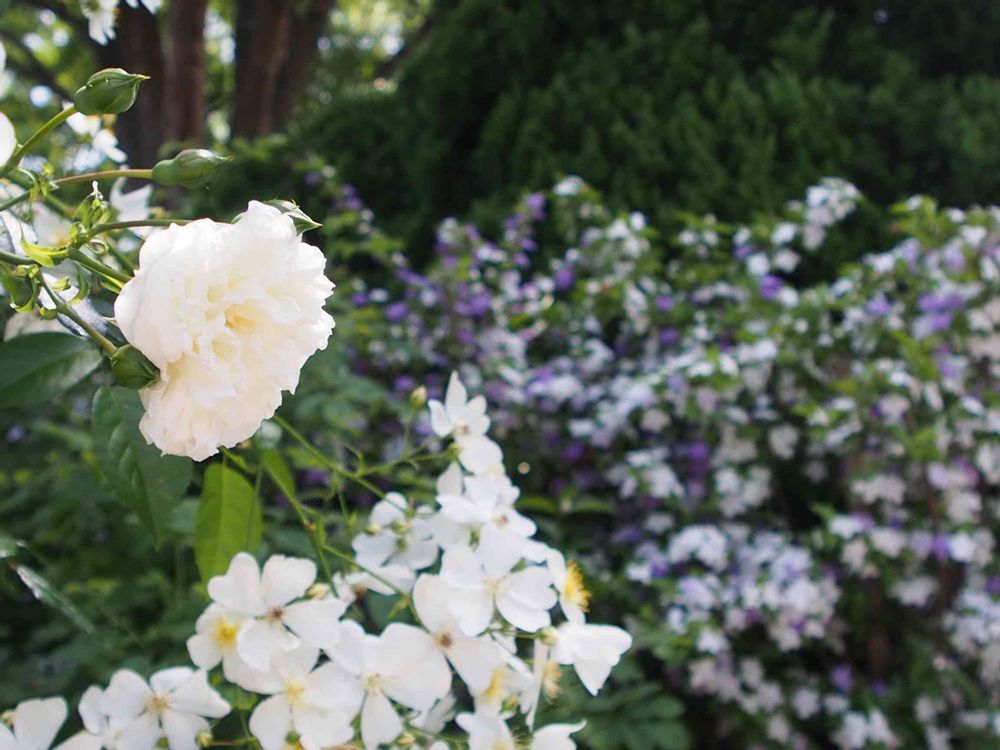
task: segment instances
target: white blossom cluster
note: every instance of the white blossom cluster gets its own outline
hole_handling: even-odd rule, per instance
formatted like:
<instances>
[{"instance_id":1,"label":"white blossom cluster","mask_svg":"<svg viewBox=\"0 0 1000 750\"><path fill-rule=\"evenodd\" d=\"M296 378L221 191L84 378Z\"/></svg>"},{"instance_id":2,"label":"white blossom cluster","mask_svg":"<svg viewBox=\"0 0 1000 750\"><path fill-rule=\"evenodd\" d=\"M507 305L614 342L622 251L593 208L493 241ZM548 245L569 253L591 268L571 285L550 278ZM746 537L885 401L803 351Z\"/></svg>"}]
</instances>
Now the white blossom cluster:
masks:
<instances>
[{"instance_id":1,"label":"white blossom cluster","mask_svg":"<svg viewBox=\"0 0 1000 750\"><path fill-rule=\"evenodd\" d=\"M519 493L503 469L501 448L487 436L490 422L482 395L470 399L458 375L452 375L444 401L429 402L434 434L453 443L459 461L438 478L435 503L418 506L399 493L388 493L373 507L368 524L353 540L357 570L319 581L314 560L274 555L261 567L249 553L236 554L225 573L208 581L209 604L186 645L195 668L169 668L146 679L128 668L115 673L106 687L90 687L78 706L84 729L60 746L64 750L151 750L155 747L189 750L210 744L213 724L233 709L219 692L224 681L258 696L246 728L264 750L319 750L357 741L369 750L382 746L444 748L441 731L454 722L473 748L516 750L515 734L528 733L533 750L564 750L575 746L569 737L585 723L534 726L543 696L556 696L562 667L572 667L589 693L596 695L633 640L624 629L586 622L589 597L578 566L534 538L536 525L514 508ZM0 746L7 750L48 750L68 711L63 698L24 701L12 712L10 729L0 722ZM401 596L412 607L412 623L395 619L379 633L370 633L349 613L358 596L368 592Z\"/></svg>"},{"instance_id":2,"label":"white blossom cluster","mask_svg":"<svg viewBox=\"0 0 1000 750\"><path fill-rule=\"evenodd\" d=\"M462 373L509 406L493 415L506 447L530 465L539 445L559 444L565 456L551 483L564 488L568 508L575 494L616 498L618 521L612 539L633 550L624 575L657 593L662 620L647 626L687 655L681 659L691 689L737 706L762 741L810 748L817 730L845 747L881 747L946 732L953 743L993 740L991 720L968 722L960 718L997 702L988 679L980 678L978 699L958 689L948 670L982 670L993 661L999 581L995 560L1000 472L998 383L1000 347L1000 209L940 210L927 199L914 199L896 210L903 239L887 252L867 255L830 282L808 286L796 281L804 253L812 253L862 199L854 187L838 179L825 179L779 217L732 227L712 217L693 219L677 240L682 252L664 264L641 215L615 216L579 178L566 178L550 194L528 196L505 225L503 240L493 244L471 226L449 220L438 235L439 265L416 275L397 262L408 289L403 304L384 291L389 337L417 343L374 356L388 367L431 370L476 355ZM935 624L922 661L935 679L906 686L908 701L887 692L888 665L869 665L865 675L852 663L870 647L859 634L930 617ZM741 683L740 662L752 655L779 699L737 701L705 685ZM923 694L948 707L933 726L913 713L914 700ZM819 708L804 715L792 709L795 688L809 677ZM538 222L563 245L538 247ZM959 639L954 656L938 646L949 633ZM859 621L858 599L870 599L874 613ZM850 681L831 665L853 666Z\"/></svg>"}]
</instances>

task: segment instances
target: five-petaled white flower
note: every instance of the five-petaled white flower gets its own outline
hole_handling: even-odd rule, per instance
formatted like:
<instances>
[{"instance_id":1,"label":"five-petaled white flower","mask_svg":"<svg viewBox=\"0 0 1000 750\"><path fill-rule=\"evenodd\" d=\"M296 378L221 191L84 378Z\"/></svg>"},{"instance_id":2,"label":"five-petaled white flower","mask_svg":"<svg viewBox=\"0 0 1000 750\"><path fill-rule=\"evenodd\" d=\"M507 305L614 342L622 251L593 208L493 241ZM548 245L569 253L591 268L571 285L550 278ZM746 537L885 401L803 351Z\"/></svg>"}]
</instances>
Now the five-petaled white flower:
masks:
<instances>
[{"instance_id":1,"label":"five-petaled white flower","mask_svg":"<svg viewBox=\"0 0 1000 750\"><path fill-rule=\"evenodd\" d=\"M249 728L265 750L280 750L286 747L286 738L292 731L298 736L298 741L305 750L319 750L348 742L354 735L351 722L359 710L362 698L362 690L336 663L328 662L316 668L320 650L303 645L294 651L277 654L272 661L272 671L266 681L258 685L256 691L270 696L256 707L250 719Z\"/></svg>"},{"instance_id":2,"label":"five-petaled white flower","mask_svg":"<svg viewBox=\"0 0 1000 750\"><path fill-rule=\"evenodd\" d=\"M459 448L459 458L465 468L477 474L495 470L501 463L503 456L500 447L486 436L491 422L486 415L486 399L481 395L469 400L466 389L457 373L453 372L449 380L444 403L433 399L428 402L431 415L431 426L435 434L441 437L452 436Z\"/></svg>"},{"instance_id":3,"label":"five-petaled white flower","mask_svg":"<svg viewBox=\"0 0 1000 750\"><path fill-rule=\"evenodd\" d=\"M206 718L218 719L229 714L230 706L208 683L206 673L178 666L155 673L148 683L135 672L125 669L115 673L101 698L101 709L113 726L123 726L118 741L119 747L131 750L152 750L164 735L171 750L197 750L197 735L210 729Z\"/></svg>"},{"instance_id":4,"label":"five-petaled white flower","mask_svg":"<svg viewBox=\"0 0 1000 750\"><path fill-rule=\"evenodd\" d=\"M339 619L347 606L337 598L295 601L304 595L315 580L317 567L311 560L274 555L266 562L262 572L253 556L240 552L233 559L225 575L213 577L208 584L208 592L214 601L226 609L250 620L236 633L236 649L240 658L254 669L266 671L270 668L271 657L282 651L290 651L302 644L325 649L335 643L339 635Z\"/></svg>"},{"instance_id":5,"label":"five-petaled white flower","mask_svg":"<svg viewBox=\"0 0 1000 750\"><path fill-rule=\"evenodd\" d=\"M68 713L67 703L62 697L28 700L19 704L13 711L12 729L0 720L0 750L49 750ZM55 750L100 750L102 741L88 732L80 732L58 746Z\"/></svg>"},{"instance_id":6,"label":"five-petaled white flower","mask_svg":"<svg viewBox=\"0 0 1000 750\"><path fill-rule=\"evenodd\" d=\"M387 565L402 565L413 570L420 570L433 564L437 558L438 551L427 507L419 508L411 515L406 498L401 493L391 492L372 507L366 532L355 537L352 543L358 563L370 569Z\"/></svg>"},{"instance_id":7,"label":"five-petaled white flower","mask_svg":"<svg viewBox=\"0 0 1000 750\"><path fill-rule=\"evenodd\" d=\"M617 665L625 651L631 647L632 641L631 635L619 627L575 622L566 622L555 629L552 656L560 664L573 666L582 683L592 695L596 695L607 679L613 666Z\"/></svg>"},{"instance_id":8,"label":"five-petaled white flower","mask_svg":"<svg viewBox=\"0 0 1000 750\"><path fill-rule=\"evenodd\" d=\"M515 567L521 559L521 551L501 544L492 544L485 537L475 552L466 547L458 547L447 550L443 557L441 577L456 590L447 604L465 635L477 635L485 630L493 618L494 607L507 622L527 632L534 632L548 625L551 621L549 611L557 601L550 574L544 567L531 566L515 571Z\"/></svg>"}]
</instances>

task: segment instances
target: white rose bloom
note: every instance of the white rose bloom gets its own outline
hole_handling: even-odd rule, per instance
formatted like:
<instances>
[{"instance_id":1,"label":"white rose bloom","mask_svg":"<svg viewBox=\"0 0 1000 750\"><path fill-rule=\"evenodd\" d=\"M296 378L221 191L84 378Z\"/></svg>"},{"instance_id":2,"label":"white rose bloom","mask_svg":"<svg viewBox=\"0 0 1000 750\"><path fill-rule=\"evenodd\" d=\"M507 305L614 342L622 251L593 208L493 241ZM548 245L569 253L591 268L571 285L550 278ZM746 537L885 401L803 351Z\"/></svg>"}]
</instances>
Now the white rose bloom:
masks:
<instances>
[{"instance_id":1,"label":"white rose bloom","mask_svg":"<svg viewBox=\"0 0 1000 750\"><path fill-rule=\"evenodd\" d=\"M302 366L314 352L325 347L335 321L322 308L334 285L324 276L325 258L318 249L300 241L292 220L273 207L251 201L245 214L232 226L204 219L156 233L143 245L136 277L125 285L115 304L116 319L126 339L160 368L160 379L140 393L146 412L139 425L144 437L164 452L203 460L216 453L219 446L231 447L252 436L265 418L271 417L281 402L281 392L295 390Z\"/></svg>"}]
</instances>

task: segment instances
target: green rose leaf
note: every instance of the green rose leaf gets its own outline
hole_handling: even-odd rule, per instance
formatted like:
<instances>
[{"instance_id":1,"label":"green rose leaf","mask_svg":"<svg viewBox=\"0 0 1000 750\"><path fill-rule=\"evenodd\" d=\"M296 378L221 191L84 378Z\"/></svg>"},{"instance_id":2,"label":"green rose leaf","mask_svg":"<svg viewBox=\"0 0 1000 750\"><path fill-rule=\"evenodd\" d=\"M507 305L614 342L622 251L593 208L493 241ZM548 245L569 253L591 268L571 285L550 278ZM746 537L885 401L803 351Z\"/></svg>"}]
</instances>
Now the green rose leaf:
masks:
<instances>
[{"instance_id":1,"label":"green rose leaf","mask_svg":"<svg viewBox=\"0 0 1000 750\"><path fill-rule=\"evenodd\" d=\"M0 344L0 409L28 405L48 401L60 395L81 380L96 368L101 360L101 354L89 341L67 334L45 332L20 336Z\"/></svg>"},{"instance_id":2,"label":"green rose leaf","mask_svg":"<svg viewBox=\"0 0 1000 750\"><path fill-rule=\"evenodd\" d=\"M109 483L114 489L120 501L135 512L140 522L152 538L154 545L159 546L169 525L172 510L177 505L190 482L193 464L190 459L173 456L162 456L157 448L148 444L137 427L143 411L138 394L126 388L104 388L97 392L93 402L92 428L98 461Z\"/></svg>"},{"instance_id":3,"label":"green rose leaf","mask_svg":"<svg viewBox=\"0 0 1000 750\"><path fill-rule=\"evenodd\" d=\"M205 473L205 479L195 527L195 554L197 566L205 583L212 577L225 572L233 556L242 551L255 552L261 541L263 523L261 506L253 487L242 475L222 464L217 463L209 466Z\"/></svg>"}]
</instances>

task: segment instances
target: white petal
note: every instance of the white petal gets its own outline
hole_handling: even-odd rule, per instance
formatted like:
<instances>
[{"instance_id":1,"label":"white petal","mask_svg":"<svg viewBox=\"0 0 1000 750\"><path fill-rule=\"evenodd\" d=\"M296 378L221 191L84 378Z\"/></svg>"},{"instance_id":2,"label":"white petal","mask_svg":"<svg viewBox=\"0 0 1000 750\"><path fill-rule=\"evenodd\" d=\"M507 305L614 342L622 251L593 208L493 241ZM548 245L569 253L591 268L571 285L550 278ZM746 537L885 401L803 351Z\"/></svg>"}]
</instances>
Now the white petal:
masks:
<instances>
[{"instance_id":1,"label":"white petal","mask_svg":"<svg viewBox=\"0 0 1000 750\"><path fill-rule=\"evenodd\" d=\"M4 723L0 721L0 750L18 750L18 744L12 733Z\"/></svg>"},{"instance_id":2,"label":"white petal","mask_svg":"<svg viewBox=\"0 0 1000 750\"><path fill-rule=\"evenodd\" d=\"M9 119L0 111L0 163L4 163L8 160L15 150L17 144L15 131Z\"/></svg>"},{"instance_id":3,"label":"white petal","mask_svg":"<svg viewBox=\"0 0 1000 750\"><path fill-rule=\"evenodd\" d=\"M479 692L487 688L494 672L504 661L503 653L497 645L486 637L473 638L458 636L454 638L453 645L445 652L458 674L471 690Z\"/></svg>"},{"instance_id":4,"label":"white petal","mask_svg":"<svg viewBox=\"0 0 1000 750\"><path fill-rule=\"evenodd\" d=\"M102 739L86 731L81 731L71 737L62 743L56 746L55 750L101 750L103 746Z\"/></svg>"},{"instance_id":5,"label":"white petal","mask_svg":"<svg viewBox=\"0 0 1000 750\"><path fill-rule=\"evenodd\" d=\"M212 669L222 661L223 654L215 638L209 631L205 633L196 633L187 640L187 647L190 658L195 665L203 669Z\"/></svg>"},{"instance_id":6,"label":"white petal","mask_svg":"<svg viewBox=\"0 0 1000 750\"><path fill-rule=\"evenodd\" d=\"M219 693L209 686L206 672L199 670L171 693L171 707L179 711L217 719L226 716L230 710L230 706Z\"/></svg>"},{"instance_id":7,"label":"white petal","mask_svg":"<svg viewBox=\"0 0 1000 750\"><path fill-rule=\"evenodd\" d=\"M209 725L206 720L194 714L172 709L164 711L161 717L162 725L170 750L197 750L198 745L196 739L199 733L208 729Z\"/></svg>"},{"instance_id":8,"label":"white petal","mask_svg":"<svg viewBox=\"0 0 1000 750\"><path fill-rule=\"evenodd\" d=\"M117 747L122 749L135 750L152 750L157 744L162 734L156 717L150 713L146 713L133 721L124 728L118 738Z\"/></svg>"},{"instance_id":9,"label":"white petal","mask_svg":"<svg viewBox=\"0 0 1000 750\"><path fill-rule=\"evenodd\" d=\"M86 730L94 734L101 734L106 727L107 720L101 709L102 690L95 685L89 687L82 696L78 705L78 710Z\"/></svg>"},{"instance_id":10,"label":"white petal","mask_svg":"<svg viewBox=\"0 0 1000 750\"><path fill-rule=\"evenodd\" d=\"M54 698L30 700L20 703L14 711L13 728L19 750L48 750L68 714L68 708L65 700L60 697Z\"/></svg>"},{"instance_id":11,"label":"white petal","mask_svg":"<svg viewBox=\"0 0 1000 750\"><path fill-rule=\"evenodd\" d=\"M451 434L454 428L446 413L445 408L441 402L436 400L429 400L428 405L430 410L431 424L432 429L435 434L440 437L445 437Z\"/></svg>"},{"instance_id":12,"label":"white petal","mask_svg":"<svg viewBox=\"0 0 1000 750\"><path fill-rule=\"evenodd\" d=\"M570 735L585 727L586 722L582 721L575 724L552 724L541 728L535 732L531 742L530 750L575 750L576 744L570 739Z\"/></svg>"},{"instance_id":13,"label":"white petal","mask_svg":"<svg viewBox=\"0 0 1000 750\"><path fill-rule=\"evenodd\" d=\"M378 745L392 742L402 732L403 724L399 716L386 697L380 693L368 695L361 713L361 734L366 750L374 750Z\"/></svg>"},{"instance_id":14,"label":"white petal","mask_svg":"<svg viewBox=\"0 0 1000 750\"><path fill-rule=\"evenodd\" d=\"M270 668L271 659L278 653L294 649L298 642L297 638L291 634L279 623L272 623L259 620L253 622L237 635L237 651L241 659L253 668L266 671Z\"/></svg>"},{"instance_id":15,"label":"white petal","mask_svg":"<svg viewBox=\"0 0 1000 750\"><path fill-rule=\"evenodd\" d=\"M406 706L419 710L428 710L439 700L448 694L451 686L452 674L444 655L441 651L434 648L431 641L430 647L423 657L397 672L385 687L386 693L394 700Z\"/></svg>"},{"instance_id":16,"label":"white petal","mask_svg":"<svg viewBox=\"0 0 1000 750\"><path fill-rule=\"evenodd\" d=\"M364 699L364 691L359 680L334 662L327 662L311 673L307 679L309 691L309 702L327 709L335 709L344 715L347 721L352 721L359 711Z\"/></svg>"},{"instance_id":17,"label":"white petal","mask_svg":"<svg viewBox=\"0 0 1000 750\"><path fill-rule=\"evenodd\" d=\"M260 742L264 750L281 750L285 745L285 739L288 732L292 730L292 718L290 708L284 696L274 696L267 699L258 705L251 716L249 723L249 728L251 732Z\"/></svg>"},{"instance_id":18,"label":"white petal","mask_svg":"<svg viewBox=\"0 0 1000 750\"><path fill-rule=\"evenodd\" d=\"M460 413L467 401L467 391L457 372L452 372L449 381L445 397L445 408L449 416L452 417Z\"/></svg>"},{"instance_id":19,"label":"white petal","mask_svg":"<svg viewBox=\"0 0 1000 750\"><path fill-rule=\"evenodd\" d=\"M352 738L355 733L343 714L337 711L319 710L311 706L296 706L293 710L293 723L295 731L299 733L301 741L305 750L321 750L339 745L346 742Z\"/></svg>"},{"instance_id":20,"label":"white petal","mask_svg":"<svg viewBox=\"0 0 1000 750\"><path fill-rule=\"evenodd\" d=\"M331 648L340 637L340 618L346 609L346 605L338 599L324 599L326 600L303 601L289 605L284 609L283 622L301 639L304 644L318 648Z\"/></svg>"},{"instance_id":21,"label":"white petal","mask_svg":"<svg viewBox=\"0 0 1000 750\"><path fill-rule=\"evenodd\" d=\"M208 583L207 590L212 599L228 609L251 616L262 615L267 610L262 595L259 565L251 555L240 552L233 558L225 575L213 577Z\"/></svg>"},{"instance_id":22,"label":"white petal","mask_svg":"<svg viewBox=\"0 0 1000 750\"><path fill-rule=\"evenodd\" d=\"M149 682L150 686L154 692L171 692L185 683L194 674L194 670L187 667L173 667L156 672L151 677Z\"/></svg>"},{"instance_id":23,"label":"white petal","mask_svg":"<svg viewBox=\"0 0 1000 750\"><path fill-rule=\"evenodd\" d=\"M146 682L134 671L125 669L117 671L113 676L101 699L101 711L114 719L129 720L135 718L144 711L146 705L152 694Z\"/></svg>"},{"instance_id":24,"label":"white petal","mask_svg":"<svg viewBox=\"0 0 1000 750\"><path fill-rule=\"evenodd\" d=\"M495 442L483 436L467 435L456 440L459 447L459 458L463 466L469 471L475 474L481 474L502 468L503 454L501 448Z\"/></svg>"},{"instance_id":25,"label":"white petal","mask_svg":"<svg viewBox=\"0 0 1000 750\"><path fill-rule=\"evenodd\" d=\"M316 579L316 566L313 561L301 558L293 558L275 554L265 564L261 580L264 601L267 606L282 606L303 595Z\"/></svg>"}]
</instances>

